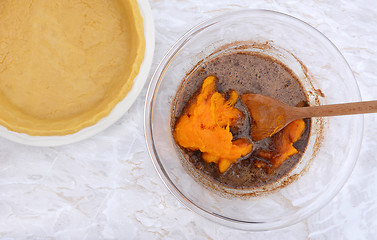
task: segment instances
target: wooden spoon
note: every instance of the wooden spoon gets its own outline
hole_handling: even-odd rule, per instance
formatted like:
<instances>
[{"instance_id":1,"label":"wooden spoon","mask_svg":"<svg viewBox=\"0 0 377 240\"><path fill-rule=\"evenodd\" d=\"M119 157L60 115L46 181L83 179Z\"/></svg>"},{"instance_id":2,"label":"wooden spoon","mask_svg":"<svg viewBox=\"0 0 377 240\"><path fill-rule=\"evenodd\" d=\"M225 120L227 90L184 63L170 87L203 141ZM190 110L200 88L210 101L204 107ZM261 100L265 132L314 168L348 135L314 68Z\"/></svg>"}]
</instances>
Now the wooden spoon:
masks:
<instances>
[{"instance_id":1,"label":"wooden spoon","mask_svg":"<svg viewBox=\"0 0 377 240\"><path fill-rule=\"evenodd\" d=\"M259 141L272 135L280 130L292 121L297 119L315 117L335 116L342 115L360 114L367 113L373 113L377 112L377 101L356 102L352 103L327 105L308 107L292 107L276 99L266 96L258 94L243 94L241 99L247 106L251 115L252 121L252 139L255 141Z\"/></svg>"}]
</instances>

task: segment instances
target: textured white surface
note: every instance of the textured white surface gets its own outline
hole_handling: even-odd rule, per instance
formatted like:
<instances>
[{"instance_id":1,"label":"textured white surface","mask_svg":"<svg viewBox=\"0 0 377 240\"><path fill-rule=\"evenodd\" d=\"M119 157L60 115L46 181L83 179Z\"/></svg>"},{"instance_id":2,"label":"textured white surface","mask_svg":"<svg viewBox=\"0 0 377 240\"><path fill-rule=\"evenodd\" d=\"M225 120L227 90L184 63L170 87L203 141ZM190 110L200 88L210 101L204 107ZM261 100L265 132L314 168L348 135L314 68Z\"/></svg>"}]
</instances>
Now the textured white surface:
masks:
<instances>
[{"instance_id":1,"label":"textured white surface","mask_svg":"<svg viewBox=\"0 0 377 240\"><path fill-rule=\"evenodd\" d=\"M144 101L147 85L136 102L122 119L105 131L85 141L66 146L46 148L22 146L0 138L0 238L7 239L271 239L377 239L377 161L375 154L377 147L377 114L365 115L364 139L359 159L349 180L341 191L328 205L308 219L290 227L276 231L252 233L230 229L205 220L184 207L168 192L155 171L147 153L143 132L143 117ZM351 1L290 0L286 1L260 0L249 1L231 0L202 1L188 0L156 0L150 1L155 20L156 34L156 47L152 70L175 41L195 24L226 11L248 8L260 8L274 10L289 14L307 22L321 31L338 47L349 63L359 84L363 100L377 100L377 2L373 0Z\"/></svg>"}]
</instances>

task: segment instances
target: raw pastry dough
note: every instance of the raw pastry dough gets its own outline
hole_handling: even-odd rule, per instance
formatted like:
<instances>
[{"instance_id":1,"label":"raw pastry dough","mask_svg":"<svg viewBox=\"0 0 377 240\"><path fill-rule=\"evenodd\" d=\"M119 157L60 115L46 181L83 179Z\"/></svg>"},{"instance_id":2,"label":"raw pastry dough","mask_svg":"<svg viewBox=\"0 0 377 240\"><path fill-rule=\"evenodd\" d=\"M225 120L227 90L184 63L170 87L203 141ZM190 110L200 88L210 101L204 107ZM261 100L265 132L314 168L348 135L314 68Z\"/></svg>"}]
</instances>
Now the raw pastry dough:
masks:
<instances>
[{"instance_id":1,"label":"raw pastry dough","mask_svg":"<svg viewBox=\"0 0 377 240\"><path fill-rule=\"evenodd\" d=\"M0 124L13 131L25 133L32 135L64 135L71 134L93 124L110 113L114 106L125 97L131 88L144 57L145 44L142 18L136 0L33 0L23 1L1 0L0 5Z\"/></svg>"}]
</instances>

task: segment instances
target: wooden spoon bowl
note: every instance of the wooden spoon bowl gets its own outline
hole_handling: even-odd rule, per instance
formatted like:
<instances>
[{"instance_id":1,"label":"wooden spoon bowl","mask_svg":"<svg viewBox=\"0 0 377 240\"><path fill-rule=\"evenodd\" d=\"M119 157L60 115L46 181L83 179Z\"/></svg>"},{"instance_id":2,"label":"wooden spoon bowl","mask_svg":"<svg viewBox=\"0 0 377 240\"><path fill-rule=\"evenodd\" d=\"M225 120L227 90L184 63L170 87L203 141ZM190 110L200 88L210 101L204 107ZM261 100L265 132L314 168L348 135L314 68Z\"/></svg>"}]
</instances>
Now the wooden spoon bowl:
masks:
<instances>
[{"instance_id":1,"label":"wooden spoon bowl","mask_svg":"<svg viewBox=\"0 0 377 240\"><path fill-rule=\"evenodd\" d=\"M241 96L241 100L247 105L252 119L252 138L254 141L258 141L268 137L279 131L288 124L294 120L304 118L333 116L372 113L377 112L377 101L356 102L352 103L338 104L318 106L308 107L292 107L276 99L264 95L256 94L245 94Z\"/></svg>"}]
</instances>

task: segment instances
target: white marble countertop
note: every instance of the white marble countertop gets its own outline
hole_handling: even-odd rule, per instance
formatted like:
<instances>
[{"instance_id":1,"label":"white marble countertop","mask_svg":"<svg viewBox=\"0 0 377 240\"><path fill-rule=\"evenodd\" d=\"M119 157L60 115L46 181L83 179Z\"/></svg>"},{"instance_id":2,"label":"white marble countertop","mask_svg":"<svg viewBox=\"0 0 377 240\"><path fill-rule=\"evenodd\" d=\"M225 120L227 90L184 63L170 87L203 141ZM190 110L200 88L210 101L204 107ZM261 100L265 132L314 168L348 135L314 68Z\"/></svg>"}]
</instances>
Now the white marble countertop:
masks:
<instances>
[{"instance_id":1,"label":"white marble countertop","mask_svg":"<svg viewBox=\"0 0 377 240\"><path fill-rule=\"evenodd\" d=\"M105 131L87 140L67 146L46 148L22 146L0 138L0 239L270 239L377 239L377 161L375 154L377 147L377 114L365 115L364 139L359 159L349 180L337 196L326 206L308 219L290 227L274 231L254 233L230 229L206 220L187 209L169 193L155 171L146 149L143 131L143 119L144 101L147 85L136 102L122 119ZM275 0L218 0L206 1L184 0L150 0L155 22L156 34L156 49L150 76L163 56L176 40L197 23L226 11L248 8L258 8L274 10L289 14L309 23L327 36L340 50L352 68L359 85L363 100L377 100L377 0L350 1L300 0L279 1Z\"/></svg>"}]
</instances>

